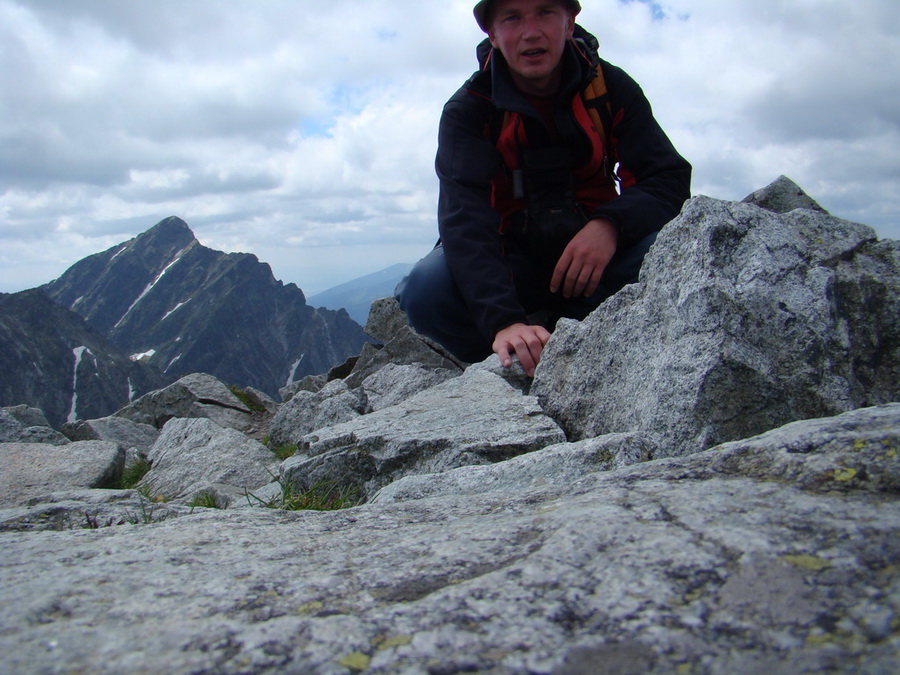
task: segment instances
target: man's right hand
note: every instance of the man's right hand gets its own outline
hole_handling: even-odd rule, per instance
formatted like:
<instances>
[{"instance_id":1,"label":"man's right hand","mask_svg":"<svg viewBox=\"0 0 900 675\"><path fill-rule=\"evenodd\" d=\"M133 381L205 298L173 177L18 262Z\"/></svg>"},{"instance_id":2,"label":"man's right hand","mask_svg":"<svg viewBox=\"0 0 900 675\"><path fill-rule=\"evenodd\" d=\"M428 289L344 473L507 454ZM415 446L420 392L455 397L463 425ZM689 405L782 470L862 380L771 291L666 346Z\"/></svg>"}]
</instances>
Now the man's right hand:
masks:
<instances>
[{"instance_id":1,"label":"man's right hand","mask_svg":"<svg viewBox=\"0 0 900 675\"><path fill-rule=\"evenodd\" d=\"M550 333L542 326L535 326L517 323L500 330L496 335L492 347L493 351L497 354L503 367L510 367L513 363L512 354L516 355L528 376L532 377L541 355L543 349L550 337Z\"/></svg>"}]
</instances>

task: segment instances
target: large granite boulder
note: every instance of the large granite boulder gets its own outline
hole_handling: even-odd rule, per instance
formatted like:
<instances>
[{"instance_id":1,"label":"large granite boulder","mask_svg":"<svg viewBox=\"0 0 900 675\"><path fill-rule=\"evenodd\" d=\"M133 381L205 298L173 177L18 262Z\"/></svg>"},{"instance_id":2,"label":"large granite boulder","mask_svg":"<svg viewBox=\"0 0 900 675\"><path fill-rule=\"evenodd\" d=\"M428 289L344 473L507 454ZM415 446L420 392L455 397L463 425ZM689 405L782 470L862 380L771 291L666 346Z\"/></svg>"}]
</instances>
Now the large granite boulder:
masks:
<instances>
[{"instance_id":1,"label":"large granite boulder","mask_svg":"<svg viewBox=\"0 0 900 675\"><path fill-rule=\"evenodd\" d=\"M102 441L84 441L62 445L35 443L0 443L0 507L23 505L48 493L64 488L104 488L113 487L121 476L125 461L125 453L118 444Z\"/></svg>"},{"instance_id":2,"label":"large granite boulder","mask_svg":"<svg viewBox=\"0 0 900 675\"><path fill-rule=\"evenodd\" d=\"M117 412L116 416L122 417L138 423L150 425L160 429L172 418L209 418L221 426L243 431L252 427L252 417L250 409L223 383L211 375L200 373L194 373L183 377L176 382L160 390L148 393Z\"/></svg>"},{"instance_id":3,"label":"large granite boulder","mask_svg":"<svg viewBox=\"0 0 900 675\"><path fill-rule=\"evenodd\" d=\"M624 288L582 322L561 321L544 353L531 391L573 440L611 433L640 431L655 436L662 455L681 455L752 435L798 419L813 418L900 399L900 242L877 240L872 229L807 208L779 214L750 203L735 203L697 197L663 230L645 260L640 283Z\"/></svg>"},{"instance_id":4,"label":"large granite boulder","mask_svg":"<svg viewBox=\"0 0 900 675\"><path fill-rule=\"evenodd\" d=\"M54 445L64 445L69 443L69 439L64 435L51 427L43 412L39 409L24 405L0 408L0 443L44 443Z\"/></svg>"},{"instance_id":5,"label":"large granite boulder","mask_svg":"<svg viewBox=\"0 0 900 675\"><path fill-rule=\"evenodd\" d=\"M140 483L157 498L184 503L192 501L204 492L218 496L216 501L223 506L238 499L245 498L248 493L273 481L277 464L275 457L264 445L232 429L222 428L207 418L171 419L163 428L158 438L146 456L153 466Z\"/></svg>"}]
</instances>

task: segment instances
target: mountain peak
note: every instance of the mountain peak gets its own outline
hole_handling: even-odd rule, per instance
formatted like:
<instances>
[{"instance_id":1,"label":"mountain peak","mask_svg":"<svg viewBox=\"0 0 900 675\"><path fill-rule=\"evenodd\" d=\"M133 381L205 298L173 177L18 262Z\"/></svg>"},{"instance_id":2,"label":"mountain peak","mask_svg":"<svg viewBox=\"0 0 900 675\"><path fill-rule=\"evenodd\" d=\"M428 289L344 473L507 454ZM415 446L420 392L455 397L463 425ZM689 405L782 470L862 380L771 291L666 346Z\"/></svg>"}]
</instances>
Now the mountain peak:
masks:
<instances>
[{"instance_id":1,"label":"mountain peak","mask_svg":"<svg viewBox=\"0 0 900 675\"><path fill-rule=\"evenodd\" d=\"M136 237L136 241L146 242L151 241L169 242L182 248L195 239L195 235L185 221L176 216L170 216L158 222L158 223L143 233Z\"/></svg>"}]
</instances>

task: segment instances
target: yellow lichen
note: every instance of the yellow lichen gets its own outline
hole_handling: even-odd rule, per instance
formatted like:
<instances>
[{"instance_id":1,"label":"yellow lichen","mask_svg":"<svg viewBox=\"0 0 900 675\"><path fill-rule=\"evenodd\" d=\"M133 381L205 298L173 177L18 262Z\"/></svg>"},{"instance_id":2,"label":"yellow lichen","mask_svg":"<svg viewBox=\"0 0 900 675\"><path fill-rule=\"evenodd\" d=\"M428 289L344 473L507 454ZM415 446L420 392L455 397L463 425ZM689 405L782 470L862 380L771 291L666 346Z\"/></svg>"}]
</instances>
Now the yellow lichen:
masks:
<instances>
[{"instance_id":1,"label":"yellow lichen","mask_svg":"<svg viewBox=\"0 0 900 675\"><path fill-rule=\"evenodd\" d=\"M857 469L849 468L836 469L833 476L835 481L840 482L848 482L853 480L857 476L858 472Z\"/></svg>"},{"instance_id":2,"label":"yellow lichen","mask_svg":"<svg viewBox=\"0 0 900 675\"><path fill-rule=\"evenodd\" d=\"M797 567L812 571L818 572L831 566L831 562L827 560L814 556L806 554L800 554L796 555L788 555L782 556L782 560Z\"/></svg>"},{"instance_id":3,"label":"yellow lichen","mask_svg":"<svg viewBox=\"0 0 900 675\"><path fill-rule=\"evenodd\" d=\"M412 641L412 636L406 635L394 635L396 636L385 637L376 647L381 650L388 649L394 647L404 646L410 644Z\"/></svg>"},{"instance_id":4,"label":"yellow lichen","mask_svg":"<svg viewBox=\"0 0 900 675\"><path fill-rule=\"evenodd\" d=\"M320 611L324 608L324 604L319 601L312 601L302 605L297 608L297 614L308 614Z\"/></svg>"},{"instance_id":5,"label":"yellow lichen","mask_svg":"<svg viewBox=\"0 0 900 675\"><path fill-rule=\"evenodd\" d=\"M370 666L371 658L367 655L360 652L354 652L340 659L339 664L352 670L359 671L364 671Z\"/></svg>"}]
</instances>

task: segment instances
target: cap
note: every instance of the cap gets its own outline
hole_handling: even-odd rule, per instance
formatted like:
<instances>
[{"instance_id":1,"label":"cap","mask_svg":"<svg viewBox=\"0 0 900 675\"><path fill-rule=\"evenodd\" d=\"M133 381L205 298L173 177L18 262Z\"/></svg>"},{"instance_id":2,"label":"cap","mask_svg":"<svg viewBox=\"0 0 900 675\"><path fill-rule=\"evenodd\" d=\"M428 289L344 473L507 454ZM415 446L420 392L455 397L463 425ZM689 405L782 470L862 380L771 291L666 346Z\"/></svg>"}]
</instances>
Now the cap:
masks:
<instances>
[{"instance_id":1,"label":"cap","mask_svg":"<svg viewBox=\"0 0 900 675\"><path fill-rule=\"evenodd\" d=\"M479 26L483 31L487 33L489 29L488 22L490 10L494 0L482 0L474 6L474 15ZM573 14L576 15L581 12L581 4L576 0L562 0Z\"/></svg>"}]
</instances>

